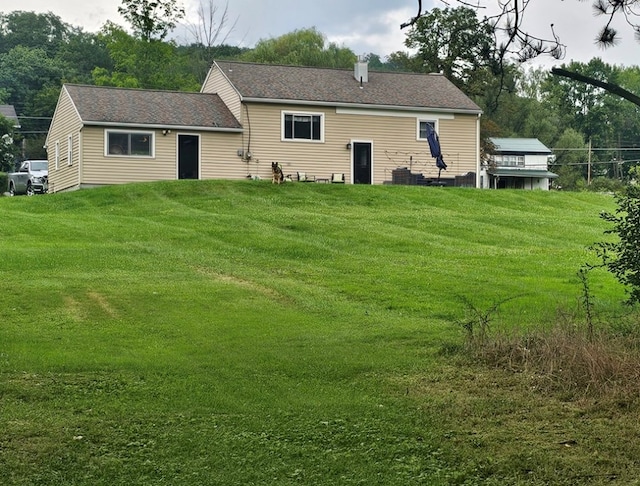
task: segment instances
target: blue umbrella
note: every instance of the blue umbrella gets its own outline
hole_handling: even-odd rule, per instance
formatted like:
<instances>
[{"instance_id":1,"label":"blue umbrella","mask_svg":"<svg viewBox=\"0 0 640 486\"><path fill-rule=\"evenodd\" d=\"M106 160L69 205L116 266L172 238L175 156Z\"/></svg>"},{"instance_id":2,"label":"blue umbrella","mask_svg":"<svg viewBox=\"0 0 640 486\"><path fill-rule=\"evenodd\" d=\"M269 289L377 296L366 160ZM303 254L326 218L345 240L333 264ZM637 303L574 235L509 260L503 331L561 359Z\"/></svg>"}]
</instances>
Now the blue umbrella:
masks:
<instances>
[{"instance_id":1,"label":"blue umbrella","mask_svg":"<svg viewBox=\"0 0 640 486\"><path fill-rule=\"evenodd\" d=\"M430 148L431 156L436 159L436 165L439 169L439 174L438 179L440 176L440 172L447 169L447 164L444 162L439 141L438 136L434 129L430 124L426 124L427 136L427 140Z\"/></svg>"}]
</instances>

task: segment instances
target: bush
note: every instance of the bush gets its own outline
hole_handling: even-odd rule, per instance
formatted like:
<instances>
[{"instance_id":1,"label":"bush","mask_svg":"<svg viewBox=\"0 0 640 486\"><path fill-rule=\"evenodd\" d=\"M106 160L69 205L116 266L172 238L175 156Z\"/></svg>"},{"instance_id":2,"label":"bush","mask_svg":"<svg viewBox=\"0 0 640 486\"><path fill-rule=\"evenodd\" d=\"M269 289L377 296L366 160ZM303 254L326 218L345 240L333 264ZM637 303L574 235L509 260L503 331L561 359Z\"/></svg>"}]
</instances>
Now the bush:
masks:
<instances>
[{"instance_id":1,"label":"bush","mask_svg":"<svg viewBox=\"0 0 640 486\"><path fill-rule=\"evenodd\" d=\"M619 179L615 179L604 177L595 177L589 186L587 186L587 189L594 192L616 192L623 191L625 187L625 183Z\"/></svg>"},{"instance_id":2,"label":"bush","mask_svg":"<svg viewBox=\"0 0 640 486\"><path fill-rule=\"evenodd\" d=\"M7 173L3 172L0 172L0 196L6 191L8 191L8 177Z\"/></svg>"},{"instance_id":3,"label":"bush","mask_svg":"<svg viewBox=\"0 0 640 486\"><path fill-rule=\"evenodd\" d=\"M629 294L628 304L640 303L640 186L628 186L624 191L616 195L616 200L618 207L614 213L605 212L600 215L604 220L613 223L613 228L605 232L605 234L616 234L620 239L616 242L600 242L593 246L602 261L602 265L608 270L626 287Z\"/></svg>"}]
</instances>

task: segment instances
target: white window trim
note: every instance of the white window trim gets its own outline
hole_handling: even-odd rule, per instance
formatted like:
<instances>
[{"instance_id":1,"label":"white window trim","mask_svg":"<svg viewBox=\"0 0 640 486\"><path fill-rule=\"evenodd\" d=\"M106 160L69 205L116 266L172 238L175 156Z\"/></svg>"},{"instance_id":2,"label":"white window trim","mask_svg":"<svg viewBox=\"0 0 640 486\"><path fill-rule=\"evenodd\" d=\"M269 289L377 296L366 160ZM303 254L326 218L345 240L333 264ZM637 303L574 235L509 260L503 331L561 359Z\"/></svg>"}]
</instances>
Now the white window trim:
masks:
<instances>
[{"instance_id":1,"label":"white window trim","mask_svg":"<svg viewBox=\"0 0 640 486\"><path fill-rule=\"evenodd\" d=\"M148 159L155 158L155 145L156 139L154 130L134 130L112 129L108 128L104 130L104 156L112 158L144 158ZM150 150L150 155L146 155L110 154L108 145L109 139L109 133L141 134L149 135L151 139Z\"/></svg>"},{"instance_id":2,"label":"white window trim","mask_svg":"<svg viewBox=\"0 0 640 486\"><path fill-rule=\"evenodd\" d=\"M324 143L325 139L325 113L321 112L312 112L289 110L281 110L281 142L308 143ZM320 140L294 138L285 138L285 115L304 116L320 116Z\"/></svg>"},{"instance_id":3,"label":"white window trim","mask_svg":"<svg viewBox=\"0 0 640 486\"><path fill-rule=\"evenodd\" d=\"M70 167L73 163L73 136L71 133L69 136L68 134L67 145L67 159L68 157L67 163Z\"/></svg>"},{"instance_id":4,"label":"white window trim","mask_svg":"<svg viewBox=\"0 0 640 486\"><path fill-rule=\"evenodd\" d=\"M439 120L437 119L433 119L421 117L416 119L416 140L419 141L427 141L427 139L420 136L420 124L423 122L430 122L434 124L435 133L439 135Z\"/></svg>"}]
</instances>

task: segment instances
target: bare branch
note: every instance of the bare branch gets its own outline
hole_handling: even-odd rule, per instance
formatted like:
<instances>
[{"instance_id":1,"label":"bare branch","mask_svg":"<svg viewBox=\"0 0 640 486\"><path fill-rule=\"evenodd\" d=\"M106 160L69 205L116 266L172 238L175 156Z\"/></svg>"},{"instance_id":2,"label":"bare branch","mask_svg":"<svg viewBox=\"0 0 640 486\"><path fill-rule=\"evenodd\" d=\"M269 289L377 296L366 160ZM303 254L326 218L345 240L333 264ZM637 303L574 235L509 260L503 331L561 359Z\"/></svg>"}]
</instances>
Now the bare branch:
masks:
<instances>
[{"instance_id":1,"label":"bare branch","mask_svg":"<svg viewBox=\"0 0 640 486\"><path fill-rule=\"evenodd\" d=\"M498 13L484 19L492 28L495 33L498 45L498 38L502 40L498 52L500 59L507 58L514 58L519 62L523 62L541 55L549 55L557 59L564 59L566 47L560 40L551 23L549 36L541 37L525 31L523 22L530 0L462 0L441 0L446 6L454 2L462 6L470 7L478 10L487 8L488 2L496 2L499 9ZM615 19L623 18L633 31L636 39L640 42L640 0L593 0L593 8L596 15L602 15L606 17L605 24L596 37L597 43L604 48L615 46L619 41L619 31L612 26ZM422 1L418 0L418 14L401 25L401 29L413 26L425 13L422 8Z\"/></svg>"}]
</instances>

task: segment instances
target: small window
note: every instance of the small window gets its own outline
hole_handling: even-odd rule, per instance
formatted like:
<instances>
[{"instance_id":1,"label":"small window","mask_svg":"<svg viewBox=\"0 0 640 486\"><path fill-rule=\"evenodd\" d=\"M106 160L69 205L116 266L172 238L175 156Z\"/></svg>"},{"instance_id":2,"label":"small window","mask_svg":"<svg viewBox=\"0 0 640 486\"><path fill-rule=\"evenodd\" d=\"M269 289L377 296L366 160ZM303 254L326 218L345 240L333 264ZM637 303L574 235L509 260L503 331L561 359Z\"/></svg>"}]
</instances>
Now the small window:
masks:
<instances>
[{"instance_id":1,"label":"small window","mask_svg":"<svg viewBox=\"0 0 640 486\"><path fill-rule=\"evenodd\" d=\"M60 145L59 141L56 141L55 144L55 168L56 170L59 168L60 154Z\"/></svg>"},{"instance_id":2,"label":"small window","mask_svg":"<svg viewBox=\"0 0 640 486\"><path fill-rule=\"evenodd\" d=\"M495 155L493 159L495 164L500 167L524 167L525 163L524 156L516 155Z\"/></svg>"},{"instance_id":3,"label":"small window","mask_svg":"<svg viewBox=\"0 0 640 486\"><path fill-rule=\"evenodd\" d=\"M437 131L436 126L436 120L418 120L418 140L427 140L427 126L429 126L435 131Z\"/></svg>"},{"instance_id":4,"label":"small window","mask_svg":"<svg viewBox=\"0 0 640 486\"><path fill-rule=\"evenodd\" d=\"M153 157L153 133L149 132L135 132L107 131L106 136L106 151L108 156L122 156L149 157Z\"/></svg>"},{"instance_id":5,"label":"small window","mask_svg":"<svg viewBox=\"0 0 640 486\"><path fill-rule=\"evenodd\" d=\"M68 142L67 161L68 165L72 165L73 161L73 136L69 134L68 138Z\"/></svg>"},{"instance_id":6,"label":"small window","mask_svg":"<svg viewBox=\"0 0 640 486\"><path fill-rule=\"evenodd\" d=\"M283 112L282 126L282 140L323 141L323 129L324 115L311 113L289 113Z\"/></svg>"}]
</instances>

